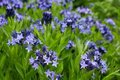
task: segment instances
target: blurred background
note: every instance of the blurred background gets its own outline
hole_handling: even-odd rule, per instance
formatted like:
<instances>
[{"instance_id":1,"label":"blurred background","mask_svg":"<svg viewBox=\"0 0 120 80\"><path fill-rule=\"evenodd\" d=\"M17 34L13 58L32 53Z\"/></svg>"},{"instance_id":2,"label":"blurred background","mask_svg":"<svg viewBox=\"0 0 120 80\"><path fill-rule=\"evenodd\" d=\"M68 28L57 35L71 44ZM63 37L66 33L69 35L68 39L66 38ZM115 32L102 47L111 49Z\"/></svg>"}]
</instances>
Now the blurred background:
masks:
<instances>
[{"instance_id":1,"label":"blurred background","mask_svg":"<svg viewBox=\"0 0 120 80\"><path fill-rule=\"evenodd\" d=\"M74 0L74 4L73 2L74 8L81 6L85 7L89 7L92 8L92 11L95 12L96 15L101 19L105 18L106 17L107 18L108 17L118 20L120 20L120 0Z\"/></svg>"},{"instance_id":2,"label":"blurred background","mask_svg":"<svg viewBox=\"0 0 120 80\"><path fill-rule=\"evenodd\" d=\"M92 11L95 12L96 15L101 19L105 18L106 17L107 18L108 17L118 20L120 20L120 0L73 0L73 6L75 10L76 8L81 6L86 7L92 8ZM23 2L28 2L29 0L23 0ZM68 1L72 1L70 0L65 0ZM31 1L33 0L30 0Z\"/></svg>"}]
</instances>

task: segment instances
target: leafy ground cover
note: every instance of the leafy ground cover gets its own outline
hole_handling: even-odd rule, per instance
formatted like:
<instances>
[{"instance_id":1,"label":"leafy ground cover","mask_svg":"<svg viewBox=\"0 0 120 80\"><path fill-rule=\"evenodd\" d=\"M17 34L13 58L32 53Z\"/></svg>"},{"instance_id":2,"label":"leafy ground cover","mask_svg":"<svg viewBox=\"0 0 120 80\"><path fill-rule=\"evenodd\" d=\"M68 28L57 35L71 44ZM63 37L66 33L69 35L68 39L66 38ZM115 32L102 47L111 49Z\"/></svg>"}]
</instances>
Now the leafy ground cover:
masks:
<instances>
[{"instance_id":1,"label":"leafy ground cover","mask_svg":"<svg viewBox=\"0 0 120 80\"><path fill-rule=\"evenodd\" d=\"M0 80L119 80L120 78L120 40L119 15L120 17L118 5L112 5L117 1L109 1L105 0L101 2L100 1L92 2L86 1L81 4L87 2L86 5L92 4L93 2L94 6L88 6L86 7L81 5L78 7L73 8L75 4L73 4L72 0L34 0L30 1L30 0L23 1L19 0L1 0L0 3L0 74ZM104 7L108 7L105 10Z\"/></svg>"}]
</instances>

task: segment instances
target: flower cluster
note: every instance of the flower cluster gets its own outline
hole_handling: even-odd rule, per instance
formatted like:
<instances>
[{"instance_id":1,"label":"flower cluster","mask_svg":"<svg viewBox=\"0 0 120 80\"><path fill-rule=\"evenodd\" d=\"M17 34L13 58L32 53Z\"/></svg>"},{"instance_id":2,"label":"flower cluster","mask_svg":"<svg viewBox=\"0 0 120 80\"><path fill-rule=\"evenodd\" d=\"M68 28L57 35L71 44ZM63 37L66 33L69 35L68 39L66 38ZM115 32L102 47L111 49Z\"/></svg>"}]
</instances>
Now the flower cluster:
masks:
<instances>
[{"instance_id":1,"label":"flower cluster","mask_svg":"<svg viewBox=\"0 0 120 80\"><path fill-rule=\"evenodd\" d=\"M17 9L19 9L23 8L23 2L20 0L11 0L12 2L12 6Z\"/></svg>"},{"instance_id":2,"label":"flower cluster","mask_svg":"<svg viewBox=\"0 0 120 80\"><path fill-rule=\"evenodd\" d=\"M14 20L19 22L24 19L24 16L23 15L16 12L15 13L16 19Z\"/></svg>"},{"instance_id":3,"label":"flower cluster","mask_svg":"<svg viewBox=\"0 0 120 80\"><path fill-rule=\"evenodd\" d=\"M70 40L66 46L67 51L68 50L73 47L75 46L74 42Z\"/></svg>"},{"instance_id":4,"label":"flower cluster","mask_svg":"<svg viewBox=\"0 0 120 80\"><path fill-rule=\"evenodd\" d=\"M30 27L33 32L34 29L35 27L38 31L42 31L44 34L44 30L42 24L40 20L35 21L33 24L32 23Z\"/></svg>"},{"instance_id":5,"label":"flower cluster","mask_svg":"<svg viewBox=\"0 0 120 80\"><path fill-rule=\"evenodd\" d=\"M0 15L0 27L1 27L6 24L8 23L8 22L3 15Z\"/></svg>"},{"instance_id":6,"label":"flower cluster","mask_svg":"<svg viewBox=\"0 0 120 80\"><path fill-rule=\"evenodd\" d=\"M72 12L69 10L63 10L59 13L62 15L64 15L64 19L65 20L61 21L60 20L61 32L64 32L66 27L72 27L70 28L75 29L77 26L77 21L81 18L80 15L74 12Z\"/></svg>"},{"instance_id":7,"label":"flower cluster","mask_svg":"<svg viewBox=\"0 0 120 80\"><path fill-rule=\"evenodd\" d=\"M23 45L28 52L30 52L30 51L35 53L35 57L32 57L29 59L30 63L34 69L37 69L41 64L43 67L47 66L46 68L48 69L45 73L49 79L50 78L52 80L60 80L61 76L61 75L54 73L56 72L51 71L47 68L52 67L57 67L58 63L58 59L57 54L55 51L49 50L48 49L46 46L43 46L42 49L39 50L38 46L36 48L36 44L37 45L41 44L41 42L38 38L38 37L34 35L34 31L35 27L38 31L41 31L44 36L44 30L46 25L48 24L49 24L53 27L51 28L54 29L59 25L61 32L64 33L65 29L69 28L73 31L78 30L80 33L85 34L90 34L91 32L91 28L93 27L97 27L97 28L101 33L104 38L110 42L114 39L114 37L111 32L109 28L101 22L97 20L96 19L92 14L92 12L89 8L83 7L81 7L77 8L77 11L72 11L72 7L71 5L68 9L64 9L60 11L60 16L62 16L61 19L60 19L52 14L52 10L49 9L52 7L52 3L54 2L60 5L65 6L66 6L66 3L68 3L72 1L73 0L38 0L36 1L30 2L30 4L26 4L27 9L32 9L36 10L36 8L40 8L42 11L43 12L42 19L37 19L37 20L29 16L29 20L32 22L29 29L26 29L20 32L18 32L14 31L12 34L12 39L10 40L8 40L8 45ZM106 61L102 60L102 56L105 52L106 54L106 49L103 47L97 47L95 43L93 42L87 42L88 50L86 53L87 54L82 55L82 59L80 62L80 66L82 70L84 68L90 70L97 69L101 71L101 73L106 73L107 69ZM24 16L21 14L17 13L17 10L15 9L19 9L23 8L23 2L20 0L0 0L0 6L6 6L6 15L5 13L6 19L4 16L0 16L0 26L2 26L5 24L7 24L7 20L5 20L9 17L14 18L15 16L15 21L17 21L19 22L24 19ZM69 40L67 46L66 44L66 49L68 50L74 47L75 47L75 45L73 41ZM115 22L111 19L106 19L106 23L111 24L109 25L115 26ZM24 14L26 18L26 16L29 14ZM45 25L43 28L44 23Z\"/></svg>"},{"instance_id":8,"label":"flower cluster","mask_svg":"<svg viewBox=\"0 0 120 80\"><path fill-rule=\"evenodd\" d=\"M36 9L35 2L30 2L32 3L27 4L26 8L29 9Z\"/></svg>"},{"instance_id":9,"label":"flower cluster","mask_svg":"<svg viewBox=\"0 0 120 80\"><path fill-rule=\"evenodd\" d=\"M29 4L27 4L27 9L33 9L40 8L42 10L47 10L51 9L52 5L52 3L56 3L57 5L61 5L66 6L66 4L72 2L74 0L37 0L37 2L30 1L32 2ZM36 5L37 5L37 6L36 7Z\"/></svg>"},{"instance_id":10,"label":"flower cluster","mask_svg":"<svg viewBox=\"0 0 120 80\"><path fill-rule=\"evenodd\" d=\"M87 33L91 33L91 27L94 26L94 22L95 23L93 18L90 16L89 16L85 18L81 18L78 22L78 28L82 34L83 33L86 34Z\"/></svg>"},{"instance_id":11,"label":"flower cluster","mask_svg":"<svg viewBox=\"0 0 120 80\"><path fill-rule=\"evenodd\" d=\"M108 27L104 24L100 23L101 22L97 20L92 17L92 11L90 9L82 7L80 7L77 9L78 13L75 12L67 9L61 11L60 14L64 15L64 20L58 22L60 23L58 23L61 27L61 32L64 32L66 28L70 26L72 29L78 28L80 31L80 33L87 34L91 33L91 28L94 26L96 26L99 31L100 31L102 35L105 39L106 40L110 42L114 39L114 37ZM107 23L112 24L110 25L114 25L116 24L112 21L114 20L109 19L108 21L107 19ZM86 14L86 16L82 15L82 14ZM79 12L80 14L78 14ZM90 15L87 15L88 14Z\"/></svg>"},{"instance_id":12,"label":"flower cluster","mask_svg":"<svg viewBox=\"0 0 120 80\"><path fill-rule=\"evenodd\" d=\"M89 8L85 7L87 8L83 7L78 7L77 10L80 14L92 14L92 12Z\"/></svg>"},{"instance_id":13,"label":"flower cluster","mask_svg":"<svg viewBox=\"0 0 120 80\"><path fill-rule=\"evenodd\" d=\"M30 62L33 66L33 68L37 69L39 64L41 64L43 66L51 64L53 67L57 67L58 61L57 63L58 57L56 56L56 52L52 51L48 51L46 46L43 46L42 51L41 53L40 50L36 50L35 54L36 52L36 58L35 60L32 56L30 59Z\"/></svg>"},{"instance_id":14,"label":"flower cluster","mask_svg":"<svg viewBox=\"0 0 120 80\"><path fill-rule=\"evenodd\" d=\"M100 31L102 35L106 40L110 42L113 41L114 37L109 29L106 25L102 24L98 21L96 21L96 25L98 30Z\"/></svg>"},{"instance_id":15,"label":"flower cluster","mask_svg":"<svg viewBox=\"0 0 120 80\"><path fill-rule=\"evenodd\" d=\"M19 9L22 8L23 4L22 1L18 0L3 0L1 1L0 2L1 6L5 6L6 11L5 16L6 20L8 17L14 18L15 16L15 23L16 21L21 22L19 21L23 20L24 16L21 14L17 13L17 10L15 9Z\"/></svg>"},{"instance_id":16,"label":"flower cluster","mask_svg":"<svg viewBox=\"0 0 120 80\"><path fill-rule=\"evenodd\" d=\"M0 0L0 7L8 5L9 1L7 0Z\"/></svg>"},{"instance_id":17,"label":"flower cluster","mask_svg":"<svg viewBox=\"0 0 120 80\"><path fill-rule=\"evenodd\" d=\"M12 6L7 6L6 11L6 16L5 14L6 18L11 17L17 16L16 17L15 22L17 20L19 23L22 19L23 20L24 17L21 13L20 15L17 11L16 12Z\"/></svg>"},{"instance_id":18,"label":"flower cluster","mask_svg":"<svg viewBox=\"0 0 120 80\"><path fill-rule=\"evenodd\" d=\"M37 0L38 6L38 8L42 9L40 10L50 9L52 5L52 0Z\"/></svg>"},{"instance_id":19,"label":"flower cluster","mask_svg":"<svg viewBox=\"0 0 120 80\"><path fill-rule=\"evenodd\" d=\"M51 79L52 80L60 80L61 76L60 74L56 74L54 71L50 71L49 68L45 73L47 77Z\"/></svg>"},{"instance_id":20,"label":"flower cluster","mask_svg":"<svg viewBox=\"0 0 120 80\"><path fill-rule=\"evenodd\" d=\"M22 30L24 31L18 32L14 31L12 34L12 40L9 40L8 43L9 45L13 45L20 44L21 45L22 44L27 45L26 49L29 53L32 49L32 45L33 46L40 44L40 40L38 38L37 40L37 36L36 38L33 33L31 31L27 30Z\"/></svg>"},{"instance_id":21,"label":"flower cluster","mask_svg":"<svg viewBox=\"0 0 120 80\"><path fill-rule=\"evenodd\" d=\"M23 8L23 2L20 0L1 0L0 2L0 6L11 6L17 9Z\"/></svg>"},{"instance_id":22,"label":"flower cluster","mask_svg":"<svg viewBox=\"0 0 120 80\"><path fill-rule=\"evenodd\" d=\"M81 33L89 33L92 31L90 30L93 25L94 27L95 22L94 18L90 17L92 16L82 17L82 14L79 14L70 10L63 10L59 13L63 15L64 15L64 19L65 20L61 21L61 32L64 32L66 27L69 26L73 29L78 28L79 29ZM89 12L92 12L87 8L82 8L84 9L88 9Z\"/></svg>"},{"instance_id":23,"label":"flower cluster","mask_svg":"<svg viewBox=\"0 0 120 80\"><path fill-rule=\"evenodd\" d=\"M102 54L106 53L106 49L104 47L100 47L98 48L95 43L91 42L88 42L87 45L88 45L88 49L89 49L86 54L82 55L81 59L82 58L81 62L80 60L80 65L81 69L84 68L91 70L96 69L100 69L101 73L106 73L107 69L107 65L106 64L104 60L103 62L102 58L101 60Z\"/></svg>"}]
</instances>

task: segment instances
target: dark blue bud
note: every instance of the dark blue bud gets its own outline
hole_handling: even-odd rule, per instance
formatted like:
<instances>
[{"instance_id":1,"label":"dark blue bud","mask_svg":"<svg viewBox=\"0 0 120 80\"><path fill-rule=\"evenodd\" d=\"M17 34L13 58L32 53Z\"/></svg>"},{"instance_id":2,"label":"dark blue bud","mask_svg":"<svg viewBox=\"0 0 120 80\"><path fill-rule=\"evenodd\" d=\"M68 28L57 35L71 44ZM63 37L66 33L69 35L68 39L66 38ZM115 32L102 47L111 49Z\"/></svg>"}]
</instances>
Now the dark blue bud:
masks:
<instances>
[{"instance_id":1,"label":"dark blue bud","mask_svg":"<svg viewBox=\"0 0 120 80\"><path fill-rule=\"evenodd\" d=\"M52 13L48 11L44 12L43 15L42 22L46 24L51 23L52 19Z\"/></svg>"},{"instance_id":2,"label":"dark blue bud","mask_svg":"<svg viewBox=\"0 0 120 80\"><path fill-rule=\"evenodd\" d=\"M10 17L14 17L15 16L15 12L13 8L14 7L8 6L6 9L6 18Z\"/></svg>"},{"instance_id":3,"label":"dark blue bud","mask_svg":"<svg viewBox=\"0 0 120 80\"><path fill-rule=\"evenodd\" d=\"M105 48L104 47L100 47L98 48L99 52L103 54L107 52Z\"/></svg>"}]
</instances>

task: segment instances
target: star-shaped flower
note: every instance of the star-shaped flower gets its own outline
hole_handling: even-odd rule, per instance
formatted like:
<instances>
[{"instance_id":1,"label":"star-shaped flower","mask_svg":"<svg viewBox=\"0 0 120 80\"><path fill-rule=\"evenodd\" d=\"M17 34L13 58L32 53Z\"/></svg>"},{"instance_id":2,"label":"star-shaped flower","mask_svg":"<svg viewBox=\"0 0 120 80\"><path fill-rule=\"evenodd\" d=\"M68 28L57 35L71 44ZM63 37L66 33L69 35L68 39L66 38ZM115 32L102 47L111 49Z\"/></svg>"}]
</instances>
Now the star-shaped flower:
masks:
<instances>
[{"instance_id":1,"label":"star-shaped flower","mask_svg":"<svg viewBox=\"0 0 120 80\"><path fill-rule=\"evenodd\" d=\"M58 63L57 61L53 61L52 66L57 67Z\"/></svg>"},{"instance_id":2,"label":"star-shaped flower","mask_svg":"<svg viewBox=\"0 0 120 80\"><path fill-rule=\"evenodd\" d=\"M50 58L46 58L44 64L45 62L48 66L49 62L50 64L51 62Z\"/></svg>"}]
</instances>

